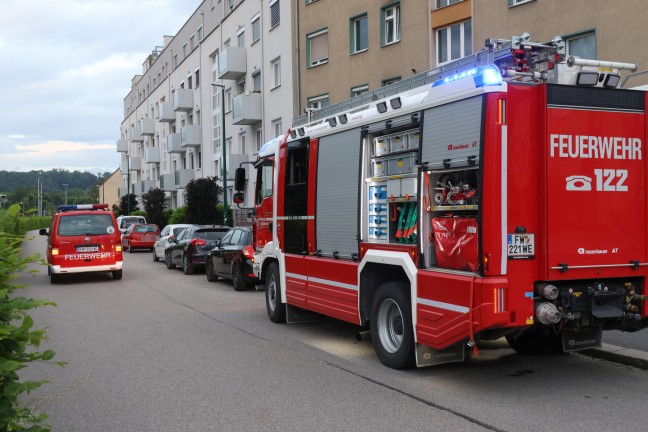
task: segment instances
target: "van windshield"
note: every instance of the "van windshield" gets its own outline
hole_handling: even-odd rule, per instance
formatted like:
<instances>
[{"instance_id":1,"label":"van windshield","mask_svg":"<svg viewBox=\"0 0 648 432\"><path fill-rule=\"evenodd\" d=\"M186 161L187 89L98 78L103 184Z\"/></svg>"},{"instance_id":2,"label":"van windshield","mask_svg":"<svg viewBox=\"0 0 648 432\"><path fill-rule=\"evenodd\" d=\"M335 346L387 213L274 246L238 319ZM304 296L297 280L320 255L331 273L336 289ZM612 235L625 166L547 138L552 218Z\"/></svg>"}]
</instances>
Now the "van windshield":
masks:
<instances>
[{"instance_id":1,"label":"van windshield","mask_svg":"<svg viewBox=\"0 0 648 432\"><path fill-rule=\"evenodd\" d=\"M109 214L88 214L86 215L78 215L60 216L57 233L60 236L100 235L111 234L115 232L112 219Z\"/></svg>"}]
</instances>

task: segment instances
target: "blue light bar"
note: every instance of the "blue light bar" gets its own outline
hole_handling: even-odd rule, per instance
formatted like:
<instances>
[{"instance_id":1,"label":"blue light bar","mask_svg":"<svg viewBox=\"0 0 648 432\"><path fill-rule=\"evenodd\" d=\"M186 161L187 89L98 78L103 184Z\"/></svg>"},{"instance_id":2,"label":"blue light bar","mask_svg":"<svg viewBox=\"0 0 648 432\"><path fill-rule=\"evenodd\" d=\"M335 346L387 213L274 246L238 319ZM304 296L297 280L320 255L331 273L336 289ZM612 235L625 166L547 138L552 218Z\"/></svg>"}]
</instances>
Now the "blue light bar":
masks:
<instances>
[{"instance_id":1,"label":"blue light bar","mask_svg":"<svg viewBox=\"0 0 648 432\"><path fill-rule=\"evenodd\" d=\"M473 78L475 86L479 87L495 85L500 85L503 81L499 69L493 65L485 65L458 73L437 81L432 84L432 87L436 87L451 82L470 77Z\"/></svg>"},{"instance_id":2,"label":"blue light bar","mask_svg":"<svg viewBox=\"0 0 648 432\"><path fill-rule=\"evenodd\" d=\"M74 204L72 205L61 205L58 207L58 211L63 212L79 210L108 210L108 204Z\"/></svg>"}]
</instances>

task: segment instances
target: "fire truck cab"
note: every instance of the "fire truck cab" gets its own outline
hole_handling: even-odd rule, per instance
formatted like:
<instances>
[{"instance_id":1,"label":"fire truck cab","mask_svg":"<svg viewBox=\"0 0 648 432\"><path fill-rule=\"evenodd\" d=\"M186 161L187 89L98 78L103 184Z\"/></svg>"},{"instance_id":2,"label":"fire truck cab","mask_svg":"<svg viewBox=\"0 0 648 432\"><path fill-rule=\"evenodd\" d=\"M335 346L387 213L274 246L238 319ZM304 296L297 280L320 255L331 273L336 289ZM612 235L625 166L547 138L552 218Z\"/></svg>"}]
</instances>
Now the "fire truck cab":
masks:
<instances>
[{"instance_id":1,"label":"fire truck cab","mask_svg":"<svg viewBox=\"0 0 648 432\"><path fill-rule=\"evenodd\" d=\"M505 337L516 351L533 355L601 346L603 329L635 331L648 326L645 290L648 262L646 219L646 92L619 89L620 70L635 70L632 64L564 58L564 45L559 38L544 44L530 42L527 35L509 41L491 40L487 49L457 63L429 72L426 84L370 100L293 129L259 154L256 193L255 272L265 283L268 316L273 322L298 321L308 310L370 328L376 354L387 367L398 368L462 361L469 347L477 354L478 341Z\"/></svg>"}]
</instances>

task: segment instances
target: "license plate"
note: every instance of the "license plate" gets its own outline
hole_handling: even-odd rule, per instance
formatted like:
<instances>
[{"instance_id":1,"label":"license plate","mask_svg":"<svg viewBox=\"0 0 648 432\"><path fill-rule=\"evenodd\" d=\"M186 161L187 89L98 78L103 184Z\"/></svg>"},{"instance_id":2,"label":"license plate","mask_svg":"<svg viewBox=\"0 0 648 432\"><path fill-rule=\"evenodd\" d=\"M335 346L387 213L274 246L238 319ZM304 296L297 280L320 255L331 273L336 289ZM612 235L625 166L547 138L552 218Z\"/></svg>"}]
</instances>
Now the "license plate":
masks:
<instances>
[{"instance_id":1,"label":"license plate","mask_svg":"<svg viewBox=\"0 0 648 432\"><path fill-rule=\"evenodd\" d=\"M143 237L143 241L153 241L155 240L155 236L153 235L146 235L144 236Z\"/></svg>"},{"instance_id":2,"label":"license plate","mask_svg":"<svg viewBox=\"0 0 648 432\"><path fill-rule=\"evenodd\" d=\"M98 252L99 250L99 246L80 246L76 248L78 253L85 252Z\"/></svg>"},{"instance_id":3,"label":"license plate","mask_svg":"<svg viewBox=\"0 0 648 432\"><path fill-rule=\"evenodd\" d=\"M529 259L534 258L535 252L534 234L508 234L507 253L509 259Z\"/></svg>"}]
</instances>

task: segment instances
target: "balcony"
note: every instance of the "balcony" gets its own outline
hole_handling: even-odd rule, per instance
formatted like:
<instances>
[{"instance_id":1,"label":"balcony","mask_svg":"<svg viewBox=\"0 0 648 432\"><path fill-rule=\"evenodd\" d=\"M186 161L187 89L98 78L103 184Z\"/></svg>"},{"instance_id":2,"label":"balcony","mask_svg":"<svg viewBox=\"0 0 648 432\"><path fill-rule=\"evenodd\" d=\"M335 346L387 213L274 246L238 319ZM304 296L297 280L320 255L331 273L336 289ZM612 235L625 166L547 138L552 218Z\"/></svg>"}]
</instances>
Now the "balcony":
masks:
<instances>
[{"instance_id":1,"label":"balcony","mask_svg":"<svg viewBox=\"0 0 648 432\"><path fill-rule=\"evenodd\" d=\"M157 121L162 122L176 122L176 114L172 107L170 102L161 102L158 106L158 115L156 118Z\"/></svg>"},{"instance_id":2,"label":"balcony","mask_svg":"<svg viewBox=\"0 0 648 432\"><path fill-rule=\"evenodd\" d=\"M168 153L181 153L186 151L186 149L182 147L181 142L181 133L172 133L167 136L167 144L166 148Z\"/></svg>"},{"instance_id":3,"label":"balcony","mask_svg":"<svg viewBox=\"0 0 648 432\"><path fill-rule=\"evenodd\" d=\"M141 119L139 122L139 131L140 135L145 136L153 136L155 132L155 121L152 119L145 118L147 119Z\"/></svg>"},{"instance_id":4,"label":"balcony","mask_svg":"<svg viewBox=\"0 0 648 432\"><path fill-rule=\"evenodd\" d=\"M173 174L162 174L164 175L160 175L160 188L165 191L174 191L178 188L175 185L175 175Z\"/></svg>"},{"instance_id":5,"label":"balcony","mask_svg":"<svg viewBox=\"0 0 648 432\"><path fill-rule=\"evenodd\" d=\"M184 112L188 112L193 110L193 90L189 89L176 89L173 93L173 110L177 112L180 111Z\"/></svg>"},{"instance_id":6,"label":"balcony","mask_svg":"<svg viewBox=\"0 0 648 432\"><path fill-rule=\"evenodd\" d=\"M247 70L246 65L247 61L246 48L242 47L228 47L223 52L218 55L217 68L218 66L218 77L221 79L235 80L245 75Z\"/></svg>"},{"instance_id":7,"label":"balcony","mask_svg":"<svg viewBox=\"0 0 648 432\"><path fill-rule=\"evenodd\" d=\"M117 152L128 152L129 150L128 141L123 139L116 140Z\"/></svg>"},{"instance_id":8,"label":"balcony","mask_svg":"<svg viewBox=\"0 0 648 432\"><path fill-rule=\"evenodd\" d=\"M139 128L132 127L129 132L129 139L133 142L143 142L144 138L141 134L139 130Z\"/></svg>"},{"instance_id":9,"label":"balcony","mask_svg":"<svg viewBox=\"0 0 648 432\"><path fill-rule=\"evenodd\" d=\"M129 163L129 167L128 167L130 171L141 171L142 167L142 158L140 157L130 157Z\"/></svg>"},{"instance_id":10,"label":"balcony","mask_svg":"<svg viewBox=\"0 0 648 432\"><path fill-rule=\"evenodd\" d=\"M181 188L185 188L189 181L194 180L194 171L190 169L182 169L175 172L175 186L180 189Z\"/></svg>"},{"instance_id":11,"label":"balcony","mask_svg":"<svg viewBox=\"0 0 648 432\"><path fill-rule=\"evenodd\" d=\"M240 94L233 99L233 124L238 125L251 125L262 121L261 97L261 93L251 93L249 94Z\"/></svg>"},{"instance_id":12,"label":"balcony","mask_svg":"<svg viewBox=\"0 0 648 432\"><path fill-rule=\"evenodd\" d=\"M141 180L136 186L137 195L142 195L148 192L152 189L156 189L156 182L153 180Z\"/></svg>"},{"instance_id":13,"label":"balcony","mask_svg":"<svg viewBox=\"0 0 648 432\"><path fill-rule=\"evenodd\" d=\"M200 147L202 144L202 140L201 125L189 125L181 128L181 145L183 148L192 147Z\"/></svg>"},{"instance_id":14,"label":"balcony","mask_svg":"<svg viewBox=\"0 0 648 432\"><path fill-rule=\"evenodd\" d=\"M152 164L154 163L159 164L160 162L160 148L158 147L148 147L144 149L144 163L147 164Z\"/></svg>"},{"instance_id":15,"label":"balcony","mask_svg":"<svg viewBox=\"0 0 648 432\"><path fill-rule=\"evenodd\" d=\"M122 154L121 156L120 167L120 172L125 175L128 173L128 157L130 157L126 154Z\"/></svg>"}]
</instances>

